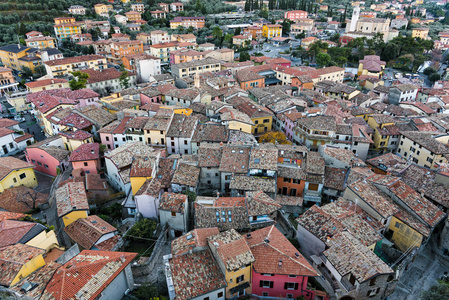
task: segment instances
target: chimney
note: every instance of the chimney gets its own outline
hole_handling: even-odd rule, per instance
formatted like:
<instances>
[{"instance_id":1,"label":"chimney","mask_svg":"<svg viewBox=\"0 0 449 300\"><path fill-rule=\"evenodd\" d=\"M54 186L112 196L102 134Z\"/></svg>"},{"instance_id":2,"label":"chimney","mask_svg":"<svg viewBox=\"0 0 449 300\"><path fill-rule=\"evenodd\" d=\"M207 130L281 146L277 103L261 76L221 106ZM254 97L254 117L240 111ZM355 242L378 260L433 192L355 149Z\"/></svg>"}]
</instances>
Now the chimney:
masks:
<instances>
[{"instance_id":1,"label":"chimney","mask_svg":"<svg viewBox=\"0 0 449 300\"><path fill-rule=\"evenodd\" d=\"M282 259L279 259L279 266L281 269L282 265L282 261L283 263Z\"/></svg>"},{"instance_id":2,"label":"chimney","mask_svg":"<svg viewBox=\"0 0 449 300\"><path fill-rule=\"evenodd\" d=\"M92 148L91 153L94 154L95 154L95 152Z\"/></svg>"},{"instance_id":3,"label":"chimney","mask_svg":"<svg viewBox=\"0 0 449 300\"><path fill-rule=\"evenodd\" d=\"M54 80L52 78L51 83L54 84Z\"/></svg>"}]
</instances>

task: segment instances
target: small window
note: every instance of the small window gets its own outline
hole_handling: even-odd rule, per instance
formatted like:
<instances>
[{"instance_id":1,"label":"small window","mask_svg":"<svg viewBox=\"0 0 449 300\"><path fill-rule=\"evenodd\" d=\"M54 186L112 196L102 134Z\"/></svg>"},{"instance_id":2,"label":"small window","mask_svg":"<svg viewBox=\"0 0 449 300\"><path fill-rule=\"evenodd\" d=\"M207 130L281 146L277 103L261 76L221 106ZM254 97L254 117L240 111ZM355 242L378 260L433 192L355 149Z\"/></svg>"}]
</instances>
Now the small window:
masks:
<instances>
[{"instance_id":1,"label":"small window","mask_svg":"<svg viewBox=\"0 0 449 300\"><path fill-rule=\"evenodd\" d=\"M219 298L223 297L223 292L219 292L217 295L218 299Z\"/></svg>"},{"instance_id":2,"label":"small window","mask_svg":"<svg viewBox=\"0 0 449 300\"><path fill-rule=\"evenodd\" d=\"M41 162L37 162L39 166L42 166L42 163Z\"/></svg>"},{"instance_id":3,"label":"small window","mask_svg":"<svg viewBox=\"0 0 449 300\"><path fill-rule=\"evenodd\" d=\"M32 159L32 163L35 164L36 164L36 161Z\"/></svg>"},{"instance_id":4,"label":"small window","mask_svg":"<svg viewBox=\"0 0 449 300\"><path fill-rule=\"evenodd\" d=\"M13 178L13 182L16 183L17 183L17 179L15 178Z\"/></svg>"},{"instance_id":5,"label":"small window","mask_svg":"<svg viewBox=\"0 0 449 300\"><path fill-rule=\"evenodd\" d=\"M107 135L105 138L106 141L109 141L109 137Z\"/></svg>"},{"instance_id":6,"label":"small window","mask_svg":"<svg viewBox=\"0 0 449 300\"><path fill-rule=\"evenodd\" d=\"M240 283L240 282L244 281L244 275L242 275L236 278L236 283Z\"/></svg>"},{"instance_id":7,"label":"small window","mask_svg":"<svg viewBox=\"0 0 449 300\"><path fill-rule=\"evenodd\" d=\"M171 215L172 217L176 217L176 212L173 212L172 210Z\"/></svg>"},{"instance_id":8,"label":"small window","mask_svg":"<svg viewBox=\"0 0 449 300\"><path fill-rule=\"evenodd\" d=\"M88 166L88 162L85 162L83 163L86 168Z\"/></svg>"}]
</instances>

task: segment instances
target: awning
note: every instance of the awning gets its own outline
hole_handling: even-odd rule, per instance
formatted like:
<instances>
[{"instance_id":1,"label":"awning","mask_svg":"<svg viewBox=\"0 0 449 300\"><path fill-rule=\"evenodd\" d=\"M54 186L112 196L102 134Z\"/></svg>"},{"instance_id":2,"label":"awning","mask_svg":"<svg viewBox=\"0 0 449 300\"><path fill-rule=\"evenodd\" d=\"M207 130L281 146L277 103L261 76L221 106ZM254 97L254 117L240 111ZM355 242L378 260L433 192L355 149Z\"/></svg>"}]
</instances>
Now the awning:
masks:
<instances>
[{"instance_id":1,"label":"awning","mask_svg":"<svg viewBox=\"0 0 449 300\"><path fill-rule=\"evenodd\" d=\"M246 282L242 284L234 287L230 289L230 293L233 294L235 293L244 291L246 288L250 287L250 286L249 282Z\"/></svg>"}]
</instances>

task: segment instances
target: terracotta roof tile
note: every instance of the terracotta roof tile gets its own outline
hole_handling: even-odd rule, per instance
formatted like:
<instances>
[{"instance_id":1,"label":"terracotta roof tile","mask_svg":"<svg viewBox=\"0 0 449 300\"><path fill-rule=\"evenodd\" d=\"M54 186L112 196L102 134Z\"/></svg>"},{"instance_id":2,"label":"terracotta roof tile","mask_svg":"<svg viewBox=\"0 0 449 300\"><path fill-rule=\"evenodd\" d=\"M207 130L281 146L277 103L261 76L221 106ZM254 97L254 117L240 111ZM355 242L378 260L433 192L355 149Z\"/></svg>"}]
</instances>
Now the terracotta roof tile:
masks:
<instances>
[{"instance_id":1,"label":"terracotta roof tile","mask_svg":"<svg viewBox=\"0 0 449 300\"><path fill-rule=\"evenodd\" d=\"M86 218L81 218L70 224L63 229L71 239L77 243L86 250L90 250L99 240L103 236L109 233L117 231L117 229L99 217L95 215L91 215Z\"/></svg>"},{"instance_id":2,"label":"terracotta roof tile","mask_svg":"<svg viewBox=\"0 0 449 300\"><path fill-rule=\"evenodd\" d=\"M307 276L318 276L318 274L310 264L277 228L273 225L251 232L250 237L246 237L246 241L250 247L255 259L253 266L254 270L258 273L286 275ZM264 241L269 240L269 243Z\"/></svg>"},{"instance_id":3,"label":"terracotta roof tile","mask_svg":"<svg viewBox=\"0 0 449 300\"><path fill-rule=\"evenodd\" d=\"M19 186L4 190L0 195L0 208L4 209L11 212L18 213L25 213L31 211L33 201L29 193L34 197L35 193L32 188L24 186ZM36 193L36 207L47 202L48 195L40 193ZM21 199L29 204L28 205L22 202L17 201L17 199Z\"/></svg>"},{"instance_id":4,"label":"terracotta roof tile","mask_svg":"<svg viewBox=\"0 0 449 300\"><path fill-rule=\"evenodd\" d=\"M219 233L218 227L212 227L210 228L201 228L195 229L172 241L171 246L173 256L174 255L181 255L187 253L190 249L194 250L195 249L206 249L208 246L207 238L211 236Z\"/></svg>"},{"instance_id":5,"label":"terracotta roof tile","mask_svg":"<svg viewBox=\"0 0 449 300\"><path fill-rule=\"evenodd\" d=\"M45 250L23 244L16 244L0 248L0 285L4 286L9 287L13 281L24 265L36 257L45 253Z\"/></svg>"},{"instance_id":6,"label":"terracotta roof tile","mask_svg":"<svg viewBox=\"0 0 449 300\"><path fill-rule=\"evenodd\" d=\"M180 213L184 213L185 206L187 201L187 195L181 194L171 193L165 192L161 197L159 207L160 210L168 210L168 211Z\"/></svg>"},{"instance_id":7,"label":"terracotta roof tile","mask_svg":"<svg viewBox=\"0 0 449 300\"><path fill-rule=\"evenodd\" d=\"M137 253L116 252L84 250L58 269L44 291L43 298L48 299L52 298L60 300L67 299L83 298L91 300L99 296L102 291L112 282L137 255Z\"/></svg>"},{"instance_id":8,"label":"terracotta roof tile","mask_svg":"<svg viewBox=\"0 0 449 300\"><path fill-rule=\"evenodd\" d=\"M15 170L19 170L29 168L33 168L33 165L29 164L26 162L17 158L13 157L0 157L0 180L2 180L9 174L13 171Z\"/></svg>"},{"instance_id":9,"label":"terracotta roof tile","mask_svg":"<svg viewBox=\"0 0 449 300\"><path fill-rule=\"evenodd\" d=\"M211 253L209 249L189 254L174 256L170 261L171 274L172 276L174 290L177 298L182 299L192 299L213 291L226 287L226 283L225 278L218 265Z\"/></svg>"},{"instance_id":10,"label":"terracotta roof tile","mask_svg":"<svg viewBox=\"0 0 449 300\"><path fill-rule=\"evenodd\" d=\"M59 217L61 217L72 211L79 210L89 210L89 207L85 190L84 184L81 182L69 182L64 185L56 190L56 198L57 212Z\"/></svg>"},{"instance_id":11,"label":"terracotta roof tile","mask_svg":"<svg viewBox=\"0 0 449 300\"><path fill-rule=\"evenodd\" d=\"M196 187L197 185L200 173L200 168L188 164L182 163L180 163L177 168L174 174L172 181L172 183L177 184L184 185L192 187Z\"/></svg>"},{"instance_id":12,"label":"terracotta roof tile","mask_svg":"<svg viewBox=\"0 0 449 300\"><path fill-rule=\"evenodd\" d=\"M7 220L18 220L24 218L26 215L22 213L18 213L5 211L0 211L0 222Z\"/></svg>"},{"instance_id":13,"label":"terracotta roof tile","mask_svg":"<svg viewBox=\"0 0 449 300\"><path fill-rule=\"evenodd\" d=\"M367 247L362 244L348 232L341 232L332 238L329 243L329 249L325 250L323 254L342 276L350 273L356 278L359 283L366 281L380 274L393 274L394 272L390 267L377 256Z\"/></svg>"},{"instance_id":14,"label":"terracotta roof tile","mask_svg":"<svg viewBox=\"0 0 449 300\"><path fill-rule=\"evenodd\" d=\"M72 152L70 156L70 161L79 161L96 160L100 158L99 147L100 145L97 143L90 143L88 144L83 144L81 145L73 151Z\"/></svg>"}]
</instances>

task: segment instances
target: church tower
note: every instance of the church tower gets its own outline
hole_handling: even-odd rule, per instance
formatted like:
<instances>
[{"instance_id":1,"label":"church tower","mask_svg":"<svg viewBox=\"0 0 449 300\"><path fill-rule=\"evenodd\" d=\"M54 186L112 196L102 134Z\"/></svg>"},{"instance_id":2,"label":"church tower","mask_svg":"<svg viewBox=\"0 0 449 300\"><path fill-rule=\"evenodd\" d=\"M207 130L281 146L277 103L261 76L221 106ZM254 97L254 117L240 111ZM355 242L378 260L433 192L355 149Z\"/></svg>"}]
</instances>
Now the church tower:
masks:
<instances>
[{"instance_id":1,"label":"church tower","mask_svg":"<svg viewBox=\"0 0 449 300\"><path fill-rule=\"evenodd\" d=\"M360 12L360 8L358 5L354 7L351 20L351 21L348 29L348 25L346 28L346 32L352 32L356 31L357 21L358 23Z\"/></svg>"}]
</instances>

